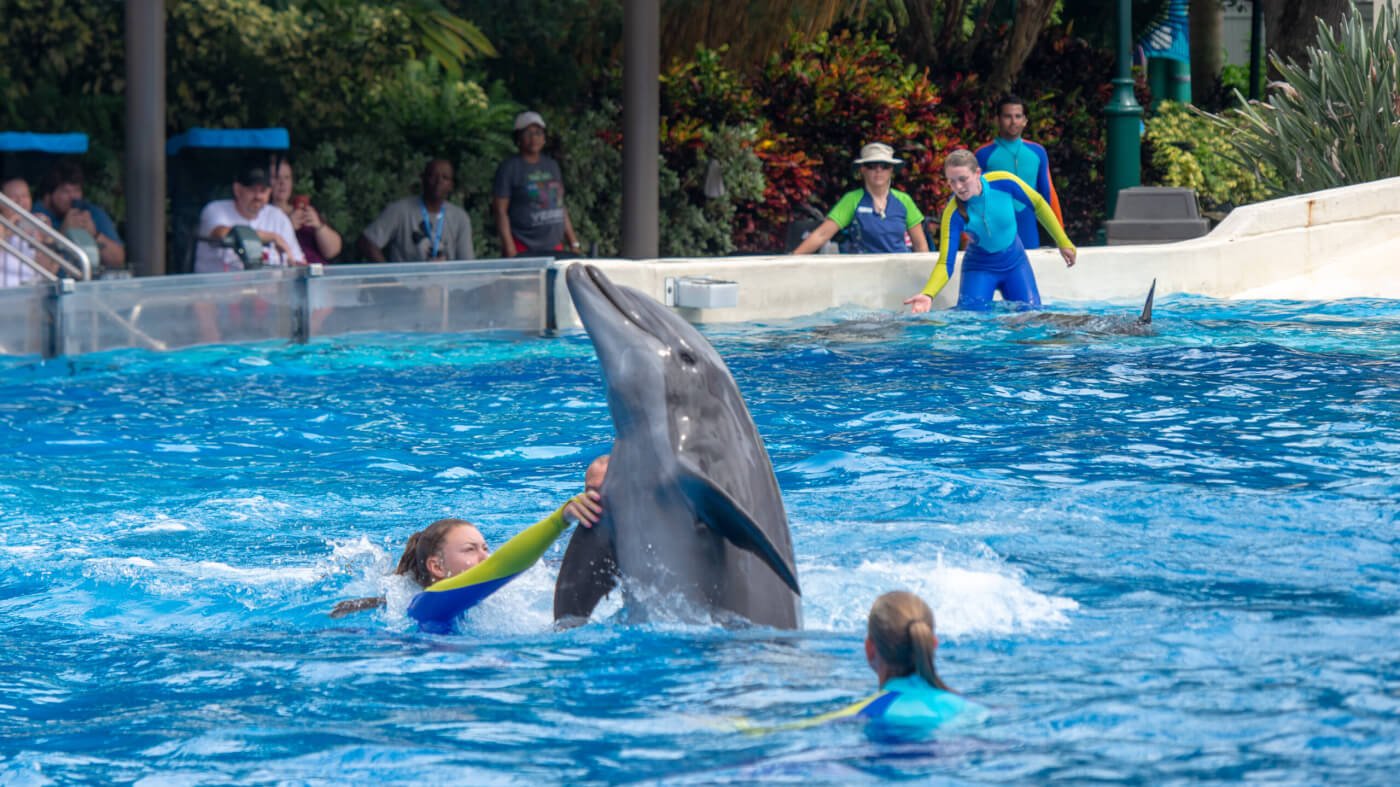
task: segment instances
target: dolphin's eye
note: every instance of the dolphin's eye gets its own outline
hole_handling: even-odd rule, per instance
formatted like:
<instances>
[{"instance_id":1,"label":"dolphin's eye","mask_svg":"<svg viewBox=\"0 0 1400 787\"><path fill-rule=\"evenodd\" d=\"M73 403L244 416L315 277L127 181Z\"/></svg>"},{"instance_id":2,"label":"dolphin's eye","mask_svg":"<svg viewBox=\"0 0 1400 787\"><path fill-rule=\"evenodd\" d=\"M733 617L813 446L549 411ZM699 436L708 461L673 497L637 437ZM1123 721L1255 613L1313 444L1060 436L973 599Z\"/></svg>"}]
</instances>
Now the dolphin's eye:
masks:
<instances>
[{"instance_id":1,"label":"dolphin's eye","mask_svg":"<svg viewBox=\"0 0 1400 787\"><path fill-rule=\"evenodd\" d=\"M694 355L687 349L682 349L678 351L678 356L680 360L688 365L695 365L696 359Z\"/></svg>"}]
</instances>

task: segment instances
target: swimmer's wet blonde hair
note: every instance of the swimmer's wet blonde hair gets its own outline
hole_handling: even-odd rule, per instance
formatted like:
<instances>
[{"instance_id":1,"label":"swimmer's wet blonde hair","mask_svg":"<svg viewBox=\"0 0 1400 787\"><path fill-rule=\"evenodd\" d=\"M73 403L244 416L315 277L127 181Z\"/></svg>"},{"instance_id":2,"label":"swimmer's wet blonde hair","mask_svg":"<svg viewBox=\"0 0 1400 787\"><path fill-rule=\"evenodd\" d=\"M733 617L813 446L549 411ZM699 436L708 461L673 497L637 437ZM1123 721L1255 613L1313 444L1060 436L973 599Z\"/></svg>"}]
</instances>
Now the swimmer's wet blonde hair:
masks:
<instances>
[{"instance_id":1,"label":"swimmer's wet blonde hair","mask_svg":"<svg viewBox=\"0 0 1400 787\"><path fill-rule=\"evenodd\" d=\"M934 663L936 644L933 613L926 603L915 594L905 591L892 591L882 595L873 603L868 620L868 634L882 660L901 677L916 672L930 684L945 691L953 692L937 675Z\"/></svg>"}]
</instances>

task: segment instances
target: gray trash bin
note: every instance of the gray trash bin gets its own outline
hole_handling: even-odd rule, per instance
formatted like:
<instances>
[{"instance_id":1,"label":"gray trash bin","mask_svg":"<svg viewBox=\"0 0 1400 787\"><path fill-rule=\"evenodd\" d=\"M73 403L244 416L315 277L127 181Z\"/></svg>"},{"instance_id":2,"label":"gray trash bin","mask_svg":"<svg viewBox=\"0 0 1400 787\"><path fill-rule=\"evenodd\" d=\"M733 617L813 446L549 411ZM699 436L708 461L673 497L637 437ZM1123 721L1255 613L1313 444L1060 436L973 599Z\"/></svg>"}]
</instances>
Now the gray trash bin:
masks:
<instances>
[{"instance_id":1,"label":"gray trash bin","mask_svg":"<svg viewBox=\"0 0 1400 787\"><path fill-rule=\"evenodd\" d=\"M1203 236L1209 231L1209 221L1200 215L1194 191L1188 188L1170 187L1133 187L1119 191L1114 218L1106 222L1106 241L1108 245L1144 244L1174 242Z\"/></svg>"}]
</instances>

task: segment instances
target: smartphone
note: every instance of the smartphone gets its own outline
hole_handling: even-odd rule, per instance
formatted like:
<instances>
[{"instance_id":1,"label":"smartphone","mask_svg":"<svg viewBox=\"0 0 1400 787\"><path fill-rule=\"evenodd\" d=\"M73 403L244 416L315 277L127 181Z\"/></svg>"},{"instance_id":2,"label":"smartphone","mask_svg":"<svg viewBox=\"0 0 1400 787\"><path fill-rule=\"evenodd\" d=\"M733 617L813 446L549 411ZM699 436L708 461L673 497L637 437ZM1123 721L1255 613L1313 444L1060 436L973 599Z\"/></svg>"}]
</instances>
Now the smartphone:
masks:
<instances>
[{"instance_id":1,"label":"smartphone","mask_svg":"<svg viewBox=\"0 0 1400 787\"><path fill-rule=\"evenodd\" d=\"M293 209L302 209L309 206L309 196L304 194L299 194L292 197L290 203Z\"/></svg>"}]
</instances>

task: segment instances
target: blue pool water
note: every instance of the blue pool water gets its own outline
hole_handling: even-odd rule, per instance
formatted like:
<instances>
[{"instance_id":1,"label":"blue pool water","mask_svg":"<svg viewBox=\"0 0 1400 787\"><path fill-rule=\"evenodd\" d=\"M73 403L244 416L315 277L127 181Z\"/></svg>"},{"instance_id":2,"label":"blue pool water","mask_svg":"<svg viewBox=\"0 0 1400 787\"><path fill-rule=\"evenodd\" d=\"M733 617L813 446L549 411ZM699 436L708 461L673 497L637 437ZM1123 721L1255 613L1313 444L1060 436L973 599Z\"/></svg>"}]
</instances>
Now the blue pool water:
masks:
<instances>
[{"instance_id":1,"label":"blue pool water","mask_svg":"<svg viewBox=\"0 0 1400 787\"><path fill-rule=\"evenodd\" d=\"M592 348L581 333L553 339L370 336L321 342L5 362L0 378L0 782L584 783L621 781L858 783L907 778L962 782L1222 780L1389 783L1400 744L1400 301L1234 303L1178 297L1159 302L1154 336L1130 337L1009 323L1004 315L939 314L927 319L835 312L798 322L707 330L744 391L777 470L795 535L806 628L797 633L630 621L614 601L588 626L557 634L550 627L552 581L561 550L477 609L454 637L416 635L402 614L407 594L384 576L410 531L440 516L468 516L497 544L577 490L588 459L605 449L611 430ZM734 732L733 718L776 724L832 710L875 689L861 653L864 616L876 594L902 586L924 595L937 611L944 679L993 710L986 726L925 741L889 741L854 723L752 736ZM324 615L335 599L389 592L389 608L334 622Z\"/></svg>"}]
</instances>

